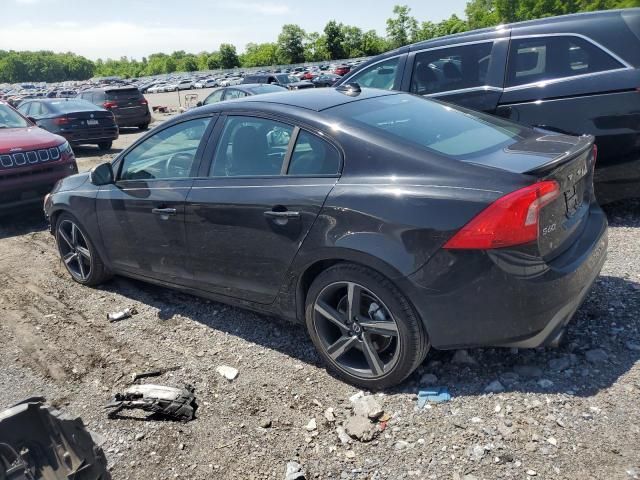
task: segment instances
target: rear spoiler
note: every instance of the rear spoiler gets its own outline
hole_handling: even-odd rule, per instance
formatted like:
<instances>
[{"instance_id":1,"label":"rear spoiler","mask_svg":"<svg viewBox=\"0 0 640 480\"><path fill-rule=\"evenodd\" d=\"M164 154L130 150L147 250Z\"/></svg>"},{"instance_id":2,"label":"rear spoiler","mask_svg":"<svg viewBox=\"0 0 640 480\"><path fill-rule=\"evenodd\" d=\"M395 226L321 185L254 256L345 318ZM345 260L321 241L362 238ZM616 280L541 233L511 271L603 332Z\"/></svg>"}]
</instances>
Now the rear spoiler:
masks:
<instances>
[{"instance_id":1,"label":"rear spoiler","mask_svg":"<svg viewBox=\"0 0 640 480\"><path fill-rule=\"evenodd\" d=\"M592 149L595 141L595 137L591 135L584 135L577 137L578 141L565 152L549 161L528 171L523 173L526 174L539 175L553 170L561 165L591 149Z\"/></svg>"}]
</instances>

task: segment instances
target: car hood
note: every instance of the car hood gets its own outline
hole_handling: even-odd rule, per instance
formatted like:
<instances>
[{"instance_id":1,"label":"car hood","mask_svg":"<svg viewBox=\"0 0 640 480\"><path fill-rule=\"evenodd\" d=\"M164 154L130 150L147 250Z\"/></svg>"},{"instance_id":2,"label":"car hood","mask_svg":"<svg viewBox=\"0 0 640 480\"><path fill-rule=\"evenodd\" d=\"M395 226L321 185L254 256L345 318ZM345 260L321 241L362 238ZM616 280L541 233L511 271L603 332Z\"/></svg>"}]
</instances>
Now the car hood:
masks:
<instances>
[{"instance_id":1,"label":"car hood","mask_svg":"<svg viewBox=\"0 0 640 480\"><path fill-rule=\"evenodd\" d=\"M84 172L72 175L58 181L54 188L52 192L53 193L75 190L85 184L89 180L90 172Z\"/></svg>"},{"instance_id":2,"label":"car hood","mask_svg":"<svg viewBox=\"0 0 640 480\"><path fill-rule=\"evenodd\" d=\"M25 151L51 147L60 145L66 140L59 136L37 127L28 127L26 128L12 128L0 129L0 154L10 153L14 153L22 150Z\"/></svg>"}]
</instances>

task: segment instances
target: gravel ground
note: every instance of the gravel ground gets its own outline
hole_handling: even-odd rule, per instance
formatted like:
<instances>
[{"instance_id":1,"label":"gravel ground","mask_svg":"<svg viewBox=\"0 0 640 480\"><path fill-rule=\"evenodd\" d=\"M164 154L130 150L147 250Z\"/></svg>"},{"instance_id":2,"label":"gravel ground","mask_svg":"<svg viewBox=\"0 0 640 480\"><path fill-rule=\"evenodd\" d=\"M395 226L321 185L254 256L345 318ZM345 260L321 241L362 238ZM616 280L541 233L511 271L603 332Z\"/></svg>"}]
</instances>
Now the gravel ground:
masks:
<instances>
[{"instance_id":1,"label":"gravel ground","mask_svg":"<svg viewBox=\"0 0 640 480\"><path fill-rule=\"evenodd\" d=\"M381 479L419 478L472 479L495 478L630 479L640 475L640 202L625 202L606 208L611 222L608 259L598 281L569 328L566 344L557 349L520 350L492 349L452 352L431 352L417 372L396 389L351 403L356 389L332 377L322 368L303 327L120 277L98 289L86 288L72 282L58 259L54 243L38 211L0 219L0 359L0 405L7 405L33 395L42 395L66 411L82 417L91 430L101 434L114 479L222 478L239 479L285 478L287 462L298 462L308 478ZM179 368L147 382L176 386L194 384L199 406L196 420L186 423L150 420L136 412L119 419L107 419L103 407L113 393L127 387L131 372L173 367ZM448 386L452 400L417 411L416 393L421 385ZM105 160L93 148L77 149L81 170ZM123 321L109 324L105 314L135 305L138 315ZM215 372L221 364L238 368L239 376L230 382ZM121 149L139 134L126 131L115 147ZM370 441L362 441L345 435L343 429Z\"/></svg>"}]
</instances>

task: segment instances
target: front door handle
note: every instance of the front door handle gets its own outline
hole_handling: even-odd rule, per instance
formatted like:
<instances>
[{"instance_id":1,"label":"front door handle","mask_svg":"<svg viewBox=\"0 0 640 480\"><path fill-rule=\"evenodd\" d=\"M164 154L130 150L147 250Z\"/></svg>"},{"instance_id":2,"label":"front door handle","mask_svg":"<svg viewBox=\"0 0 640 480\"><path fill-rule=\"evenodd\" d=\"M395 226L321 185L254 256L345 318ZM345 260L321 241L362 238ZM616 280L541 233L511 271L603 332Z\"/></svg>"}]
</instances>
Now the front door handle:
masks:
<instances>
[{"instance_id":1,"label":"front door handle","mask_svg":"<svg viewBox=\"0 0 640 480\"><path fill-rule=\"evenodd\" d=\"M286 219L299 218L301 213L294 211L275 211L271 210L269 211L265 211L264 214L267 218L282 219Z\"/></svg>"},{"instance_id":2,"label":"front door handle","mask_svg":"<svg viewBox=\"0 0 640 480\"><path fill-rule=\"evenodd\" d=\"M152 211L153 214L161 215L166 216L172 216L177 214L177 210L174 208L153 208Z\"/></svg>"}]
</instances>

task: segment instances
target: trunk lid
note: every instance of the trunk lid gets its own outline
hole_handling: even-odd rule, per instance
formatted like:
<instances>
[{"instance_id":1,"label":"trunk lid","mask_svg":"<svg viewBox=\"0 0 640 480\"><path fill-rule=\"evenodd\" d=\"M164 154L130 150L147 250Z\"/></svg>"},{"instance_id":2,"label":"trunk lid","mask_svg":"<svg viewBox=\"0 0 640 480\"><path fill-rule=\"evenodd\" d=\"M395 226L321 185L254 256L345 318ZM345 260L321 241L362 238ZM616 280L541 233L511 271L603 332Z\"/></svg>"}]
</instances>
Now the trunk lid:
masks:
<instances>
[{"instance_id":1,"label":"trunk lid","mask_svg":"<svg viewBox=\"0 0 640 480\"><path fill-rule=\"evenodd\" d=\"M117 105L113 107L111 109L116 116L138 116L145 115L148 108L145 99L137 88L124 89L106 90L106 101L115 103Z\"/></svg>"},{"instance_id":2,"label":"trunk lid","mask_svg":"<svg viewBox=\"0 0 640 480\"><path fill-rule=\"evenodd\" d=\"M113 127L115 123L112 112L104 110L102 111L83 111L69 112L64 115L70 122L64 128L73 129L81 129L95 127Z\"/></svg>"}]
</instances>

